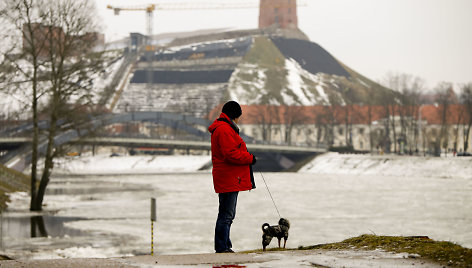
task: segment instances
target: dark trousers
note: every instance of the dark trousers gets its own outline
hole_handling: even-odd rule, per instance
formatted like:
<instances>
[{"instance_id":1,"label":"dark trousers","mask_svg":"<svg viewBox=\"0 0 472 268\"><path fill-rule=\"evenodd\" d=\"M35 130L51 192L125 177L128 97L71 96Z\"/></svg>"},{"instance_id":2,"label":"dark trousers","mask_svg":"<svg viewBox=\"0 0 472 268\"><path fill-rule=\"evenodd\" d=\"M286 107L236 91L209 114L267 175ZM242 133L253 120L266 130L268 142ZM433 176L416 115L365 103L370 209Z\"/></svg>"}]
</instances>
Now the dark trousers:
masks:
<instances>
[{"instance_id":1,"label":"dark trousers","mask_svg":"<svg viewBox=\"0 0 472 268\"><path fill-rule=\"evenodd\" d=\"M230 229L234 218L235 218L238 192L230 192L226 193L219 193L219 206L218 217L216 222L215 231L215 250L217 253L226 251L232 248L232 244L230 238Z\"/></svg>"}]
</instances>

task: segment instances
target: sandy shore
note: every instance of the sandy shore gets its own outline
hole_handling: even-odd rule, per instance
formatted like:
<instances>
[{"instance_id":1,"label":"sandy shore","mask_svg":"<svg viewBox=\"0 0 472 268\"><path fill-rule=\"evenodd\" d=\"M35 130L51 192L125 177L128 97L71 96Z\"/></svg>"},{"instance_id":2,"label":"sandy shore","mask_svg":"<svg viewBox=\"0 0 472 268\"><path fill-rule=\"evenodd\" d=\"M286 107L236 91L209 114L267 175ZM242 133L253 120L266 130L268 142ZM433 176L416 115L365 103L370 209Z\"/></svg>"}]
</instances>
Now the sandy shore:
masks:
<instances>
[{"instance_id":1,"label":"sandy shore","mask_svg":"<svg viewBox=\"0 0 472 268\"><path fill-rule=\"evenodd\" d=\"M170 267L211 267L215 268L226 267L302 267L310 266L315 267L433 267L442 267L441 265L419 258L419 256L410 255L406 253L397 254L380 251L370 251L348 250L337 251L315 250L297 250L295 251L286 251L255 253L198 254L139 256L118 258L94 259L87 258L40 260L9 260L0 262L0 267L35 267L39 268L62 267Z\"/></svg>"}]
</instances>

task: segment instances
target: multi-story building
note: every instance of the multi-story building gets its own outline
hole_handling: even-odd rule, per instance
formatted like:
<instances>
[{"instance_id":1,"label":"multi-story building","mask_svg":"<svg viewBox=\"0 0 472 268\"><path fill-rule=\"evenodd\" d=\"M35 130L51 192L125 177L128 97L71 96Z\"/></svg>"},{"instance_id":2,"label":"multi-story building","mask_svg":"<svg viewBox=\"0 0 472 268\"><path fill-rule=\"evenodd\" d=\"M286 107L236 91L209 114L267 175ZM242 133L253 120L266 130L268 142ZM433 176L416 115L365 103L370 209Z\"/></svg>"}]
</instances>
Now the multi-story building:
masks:
<instances>
[{"instance_id":1,"label":"multi-story building","mask_svg":"<svg viewBox=\"0 0 472 268\"><path fill-rule=\"evenodd\" d=\"M22 41L23 47L23 51L29 54L35 54L42 58L48 57L51 51L56 51L60 50L59 44L62 43L65 38L65 33L61 27L50 26L44 25L40 23L33 23L29 24L23 24L23 36Z\"/></svg>"},{"instance_id":2,"label":"multi-story building","mask_svg":"<svg viewBox=\"0 0 472 268\"><path fill-rule=\"evenodd\" d=\"M32 54L34 49L34 53L40 58L47 58L54 53L58 54L63 52L66 46L67 41L71 42L76 42L73 46L75 50L75 54L78 54L92 50L94 51L99 50L103 50L105 47L105 40L103 34L95 32L89 32L82 35L74 35L68 40L65 32L61 27L46 25L39 23L23 24L23 39L22 37L23 53ZM74 53L66 53L69 55L74 55Z\"/></svg>"},{"instance_id":3,"label":"multi-story building","mask_svg":"<svg viewBox=\"0 0 472 268\"><path fill-rule=\"evenodd\" d=\"M243 116L240 123L241 131L257 140L269 143L314 146L321 145L336 147L345 147L352 146L353 150L364 151L410 153L425 153L437 154L441 152L455 152L472 151L470 147L472 140L470 128L470 115L468 115L464 106L456 104L448 106L445 113L443 106L429 105L406 107L361 106L356 105L346 106L275 106L257 105L243 106Z\"/></svg>"}]
</instances>

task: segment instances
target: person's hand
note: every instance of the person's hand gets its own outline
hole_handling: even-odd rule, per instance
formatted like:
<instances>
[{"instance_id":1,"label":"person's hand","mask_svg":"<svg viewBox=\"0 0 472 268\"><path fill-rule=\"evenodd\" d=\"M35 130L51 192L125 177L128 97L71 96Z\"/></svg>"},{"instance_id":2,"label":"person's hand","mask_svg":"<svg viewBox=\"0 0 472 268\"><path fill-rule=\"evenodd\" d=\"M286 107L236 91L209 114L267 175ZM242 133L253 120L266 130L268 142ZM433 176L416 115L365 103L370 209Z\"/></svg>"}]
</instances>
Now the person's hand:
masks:
<instances>
[{"instance_id":1,"label":"person's hand","mask_svg":"<svg viewBox=\"0 0 472 268\"><path fill-rule=\"evenodd\" d=\"M251 165L255 165L257 161L257 160L254 154L253 156L252 154L253 158Z\"/></svg>"}]
</instances>

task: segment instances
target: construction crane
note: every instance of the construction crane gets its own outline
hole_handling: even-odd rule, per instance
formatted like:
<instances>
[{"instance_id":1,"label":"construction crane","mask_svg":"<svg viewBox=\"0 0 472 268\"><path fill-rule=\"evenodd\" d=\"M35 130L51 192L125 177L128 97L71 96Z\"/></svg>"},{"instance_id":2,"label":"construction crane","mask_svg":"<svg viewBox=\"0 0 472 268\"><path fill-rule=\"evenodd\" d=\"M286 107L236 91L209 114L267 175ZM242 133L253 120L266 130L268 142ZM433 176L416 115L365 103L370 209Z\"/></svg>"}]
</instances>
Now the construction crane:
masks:
<instances>
[{"instance_id":1,"label":"construction crane","mask_svg":"<svg viewBox=\"0 0 472 268\"><path fill-rule=\"evenodd\" d=\"M166 2L136 6L115 6L107 5L107 8L113 10L115 15L119 15L121 11L146 11L146 25L148 38L148 42L146 50L154 50L154 47L152 45L153 23L153 14L155 10L181 10L224 9L239 9L258 8L262 5L271 5L273 4L264 4L268 2L265 2L260 4L254 1L249 2L208 2L204 3L200 2L196 3L182 2ZM306 6L307 4L304 0L298 2L297 6ZM273 5L275 7L277 5Z\"/></svg>"},{"instance_id":2,"label":"construction crane","mask_svg":"<svg viewBox=\"0 0 472 268\"><path fill-rule=\"evenodd\" d=\"M146 11L146 16L147 34L151 39L153 31L152 27L153 25L153 13L156 9L163 10L183 10L206 9L227 9L231 8L233 9L238 8L242 9L247 8L252 8L257 7L254 2L236 3L195 3L173 2L175 3L170 3L148 4L144 6L120 6L122 7L107 5L107 8L113 10L115 15L119 15L121 11Z\"/></svg>"},{"instance_id":3,"label":"construction crane","mask_svg":"<svg viewBox=\"0 0 472 268\"><path fill-rule=\"evenodd\" d=\"M146 22L147 30L146 32L148 36L148 43L146 49L147 50L153 50L152 44L153 24L153 13L156 8L156 4L150 4L146 6L135 6L123 7L119 7L108 5L107 6L108 9L112 9L113 10L115 15L119 15L121 11L145 11L146 13Z\"/></svg>"}]
</instances>

